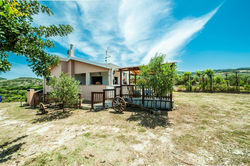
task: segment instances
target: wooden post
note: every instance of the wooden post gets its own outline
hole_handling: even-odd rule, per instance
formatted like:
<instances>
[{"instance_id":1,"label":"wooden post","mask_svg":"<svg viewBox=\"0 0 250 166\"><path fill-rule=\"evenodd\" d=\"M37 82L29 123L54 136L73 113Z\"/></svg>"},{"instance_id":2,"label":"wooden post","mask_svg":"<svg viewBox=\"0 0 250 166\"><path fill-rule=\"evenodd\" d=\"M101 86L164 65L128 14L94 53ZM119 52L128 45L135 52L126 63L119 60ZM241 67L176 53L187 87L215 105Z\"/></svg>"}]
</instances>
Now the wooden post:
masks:
<instances>
[{"instance_id":1,"label":"wooden post","mask_svg":"<svg viewBox=\"0 0 250 166\"><path fill-rule=\"evenodd\" d=\"M79 95L79 104L78 108L81 108L82 97L80 93Z\"/></svg>"},{"instance_id":2,"label":"wooden post","mask_svg":"<svg viewBox=\"0 0 250 166\"><path fill-rule=\"evenodd\" d=\"M120 97L122 97L122 70L120 68Z\"/></svg>"},{"instance_id":3,"label":"wooden post","mask_svg":"<svg viewBox=\"0 0 250 166\"><path fill-rule=\"evenodd\" d=\"M191 91L191 84L190 79L190 75L188 75L189 83L189 91Z\"/></svg>"},{"instance_id":4,"label":"wooden post","mask_svg":"<svg viewBox=\"0 0 250 166\"><path fill-rule=\"evenodd\" d=\"M227 90L228 92L228 85L229 87L228 82L228 74L227 73L225 74L226 78Z\"/></svg>"},{"instance_id":5,"label":"wooden post","mask_svg":"<svg viewBox=\"0 0 250 166\"><path fill-rule=\"evenodd\" d=\"M94 100L94 92L91 92L91 109L93 109L93 106L94 102L93 104Z\"/></svg>"},{"instance_id":6,"label":"wooden post","mask_svg":"<svg viewBox=\"0 0 250 166\"><path fill-rule=\"evenodd\" d=\"M172 91L170 94L170 109L172 110L173 109L172 102L173 102L172 99Z\"/></svg>"},{"instance_id":7,"label":"wooden post","mask_svg":"<svg viewBox=\"0 0 250 166\"><path fill-rule=\"evenodd\" d=\"M131 73L129 69L129 86L130 84L131 80L130 82L131 78Z\"/></svg>"},{"instance_id":8,"label":"wooden post","mask_svg":"<svg viewBox=\"0 0 250 166\"><path fill-rule=\"evenodd\" d=\"M210 78L212 79L210 79L211 83L211 86L210 84L211 88L211 92L213 92L213 76L212 74Z\"/></svg>"},{"instance_id":9,"label":"wooden post","mask_svg":"<svg viewBox=\"0 0 250 166\"><path fill-rule=\"evenodd\" d=\"M137 75L135 71L134 79L134 83L136 86L136 75Z\"/></svg>"},{"instance_id":10,"label":"wooden post","mask_svg":"<svg viewBox=\"0 0 250 166\"><path fill-rule=\"evenodd\" d=\"M239 83L238 76L238 72L236 70L236 91L239 91Z\"/></svg>"},{"instance_id":11,"label":"wooden post","mask_svg":"<svg viewBox=\"0 0 250 166\"><path fill-rule=\"evenodd\" d=\"M105 107L105 90L103 90L103 107Z\"/></svg>"},{"instance_id":12,"label":"wooden post","mask_svg":"<svg viewBox=\"0 0 250 166\"><path fill-rule=\"evenodd\" d=\"M144 86L142 86L142 104L144 107L144 99L145 95L144 90L145 92Z\"/></svg>"},{"instance_id":13,"label":"wooden post","mask_svg":"<svg viewBox=\"0 0 250 166\"><path fill-rule=\"evenodd\" d=\"M114 87L114 99L116 96L116 87Z\"/></svg>"}]
</instances>

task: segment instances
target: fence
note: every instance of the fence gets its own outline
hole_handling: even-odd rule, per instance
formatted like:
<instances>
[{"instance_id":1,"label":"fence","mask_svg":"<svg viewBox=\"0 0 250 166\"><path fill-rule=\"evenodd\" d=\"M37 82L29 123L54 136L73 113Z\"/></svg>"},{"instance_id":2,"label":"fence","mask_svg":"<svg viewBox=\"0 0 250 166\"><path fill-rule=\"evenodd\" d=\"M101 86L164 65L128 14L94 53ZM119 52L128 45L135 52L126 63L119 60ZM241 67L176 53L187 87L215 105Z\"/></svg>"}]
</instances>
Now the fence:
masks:
<instances>
[{"instance_id":1,"label":"fence","mask_svg":"<svg viewBox=\"0 0 250 166\"><path fill-rule=\"evenodd\" d=\"M117 96L123 97L126 98L140 98L141 101L144 106L145 101L146 102L152 101L155 98L157 98L158 102L165 102L165 105L168 101L170 104L170 108L172 108L172 93L167 94L164 96L159 97L153 95L153 89L147 88L142 87L133 85L124 85L120 86L115 86L114 89L104 89L103 92L92 92L91 95L91 107L93 110L94 104L98 103L102 103L103 107L105 106L105 101L108 100L112 100Z\"/></svg>"},{"instance_id":2,"label":"fence","mask_svg":"<svg viewBox=\"0 0 250 166\"><path fill-rule=\"evenodd\" d=\"M99 103L103 103L104 106L105 102L104 92L91 92L91 107L93 110L94 104Z\"/></svg>"}]
</instances>

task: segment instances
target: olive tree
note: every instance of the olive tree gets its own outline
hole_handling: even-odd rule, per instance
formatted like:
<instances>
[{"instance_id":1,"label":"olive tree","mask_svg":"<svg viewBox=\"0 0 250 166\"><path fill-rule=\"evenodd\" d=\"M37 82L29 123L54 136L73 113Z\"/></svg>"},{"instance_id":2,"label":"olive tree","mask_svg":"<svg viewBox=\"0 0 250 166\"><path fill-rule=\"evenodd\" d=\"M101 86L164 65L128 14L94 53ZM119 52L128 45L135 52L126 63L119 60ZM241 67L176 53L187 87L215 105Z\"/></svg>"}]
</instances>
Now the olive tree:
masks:
<instances>
[{"instance_id":1,"label":"olive tree","mask_svg":"<svg viewBox=\"0 0 250 166\"><path fill-rule=\"evenodd\" d=\"M203 72L208 76L210 83L210 90L212 93L213 89L213 77L215 73L214 72L212 69L207 69Z\"/></svg>"},{"instance_id":2,"label":"olive tree","mask_svg":"<svg viewBox=\"0 0 250 166\"><path fill-rule=\"evenodd\" d=\"M141 78L140 85L152 89L153 98L154 102L154 108L156 111L156 106L155 97L161 97L167 94L168 93L172 93L173 89L173 85L174 79L176 72L175 65L173 64L166 63L164 62L165 56L164 54L156 54L156 56L152 58L151 59L148 65L144 65L140 67L140 71L139 77Z\"/></svg>"},{"instance_id":3,"label":"olive tree","mask_svg":"<svg viewBox=\"0 0 250 166\"><path fill-rule=\"evenodd\" d=\"M193 73L189 72L184 72L184 76L183 74L185 80L189 80L187 81L186 82L186 87L187 91L192 91L192 87L191 78L191 74Z\"/></svg>"},{"instance_id":4,"label":"olive tree","mask_svg":"<svg viewBox=\"0 0 250 166\"><path fill-rule=\"evenodd\" d=\"M201 79L202 73L199 69L198 71L197 69L196 74L199 80L199 86L201 86Z\"/></svg>"},{"instance_id":5,"label":"olive tree","mask_svg":"<svg viewBox=\"0 0 250 166\"><path fill-rule=\"evenodd\" d=\"M78 100L79 86L80 82L75 80L75 79L70 77L67 75L63 73L60 73L62 74L58 77L59 78L53 77L50 84L51 88L52 86L51 97L57 99L62 105L63 111L64 113L65 109L66 104L67 106L76 104Z\"/></svg>"}]
</instances>

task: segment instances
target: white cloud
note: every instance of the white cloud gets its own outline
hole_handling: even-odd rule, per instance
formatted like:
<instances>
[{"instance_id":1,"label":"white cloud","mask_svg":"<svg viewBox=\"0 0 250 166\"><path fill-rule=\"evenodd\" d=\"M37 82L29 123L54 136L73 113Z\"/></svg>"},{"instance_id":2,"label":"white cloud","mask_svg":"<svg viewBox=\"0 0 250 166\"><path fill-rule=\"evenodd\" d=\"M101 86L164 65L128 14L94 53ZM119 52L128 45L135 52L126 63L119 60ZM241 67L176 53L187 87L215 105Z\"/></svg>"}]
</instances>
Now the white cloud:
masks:
<instances>
[{"instance_id":1,"label":"white cloud","mask_svg":"<svg viewBox=\"0 0 250 166\"><path fill-rule=\"evenodd\" d=\"M124 38L125 38L125 44L129 47L131 47L137 49L141 49L140 45L144 45L145 44L141 44L147 40L152 39L152 37L157 29L157 28L153 26L158 22L164 17L170 16L169 15L171 10L170 5L170 1L156 1L158 2L153 4L151 0L143 0L139 1L129 0L123 0L120 7L119 12L119 20L120 28Z\"/></svg>"},{"instance_id":2,"label":"white cloud","mask_svg":"<svg viewBox=\"0 0 250 166\"><path fill-rule=\"evenodd\" d=\"M142 0L138 1L130 0L103 0L82 0L68 1L58 0L64 2L48 2L56 15L48 17L43 15L38 15L35 20L37 24L47 25L52 24L69 24L75 28L73 33L66 37L56 37L52 39L67 49L71 43L74 44L74 48L81 53L87 54L91 60L102 62L104 62L104 58L106 49L108 47L114 50L111 55L110 61L119 65L137 65L143 63L147 63L156 52L161 52L167 54L167 59L174 59L174 57L180 53L185 46L193 37L196 33L203 29L205 25L213 16L217 11L219 7L206 15L196 18L192 18L180 20L176 20L173 16L172 12L173 8L172 4L172 0L159 0L155 1L149 0Z\"/></svg>"},{"instance_id":3,"label":"white cloud","mask_svg":"<svg viewBox=\"0 0 250 166\"><path fill-rule=\"evenodd\" d=\"M151 58L157 53L163 53L167 55L166 59L171 59L178 54L183 47L191 40L192 36L204 28L205 24L212 18L219 8L218 6L216 9L205 15L198 18L187 19L181 20L183 21L178 22L174 25L169 30L159 42L150 50L143 60L142 63L148 63L150 59Z\"/></svg>"}]
</instances>

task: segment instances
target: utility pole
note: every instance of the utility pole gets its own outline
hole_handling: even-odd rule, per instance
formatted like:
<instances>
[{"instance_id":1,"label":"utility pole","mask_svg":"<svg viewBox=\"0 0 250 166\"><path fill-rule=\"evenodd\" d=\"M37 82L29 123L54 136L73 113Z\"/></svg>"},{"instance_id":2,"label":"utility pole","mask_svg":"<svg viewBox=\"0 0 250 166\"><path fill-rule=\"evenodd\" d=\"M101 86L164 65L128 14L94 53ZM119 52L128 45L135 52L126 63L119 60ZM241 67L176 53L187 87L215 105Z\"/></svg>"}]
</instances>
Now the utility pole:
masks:
<instances>
[{"instance_id":1,"label":"utility pole","mask_svg":"<svg viewBox=\"0 0 250 166\"><path fill-rule=\"evenodd\" d=\"M105 61L105 62L108 67L108 58L112 57L109 55L108 55L110 50L109 50L108 46L106 50Z\"/></svg>"}]
</instances>

